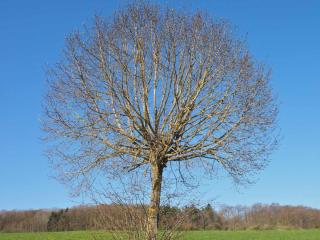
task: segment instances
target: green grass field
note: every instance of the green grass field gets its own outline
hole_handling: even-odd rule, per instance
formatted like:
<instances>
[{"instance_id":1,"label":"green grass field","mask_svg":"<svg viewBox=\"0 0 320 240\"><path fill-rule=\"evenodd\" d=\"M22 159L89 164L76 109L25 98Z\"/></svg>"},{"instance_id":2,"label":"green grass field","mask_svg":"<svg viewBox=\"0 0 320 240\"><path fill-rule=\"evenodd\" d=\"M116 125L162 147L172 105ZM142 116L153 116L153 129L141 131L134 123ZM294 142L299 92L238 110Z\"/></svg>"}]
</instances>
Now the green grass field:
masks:
<instances>
[{"instance_id":1,"label":"green grass field","mask_svg":"<svg viewBox=\"0 0 320 240\"><path fill-rule=\"evenodd\" d=\"M188 240L256 240L320 240L320 230L271 230L269 231L237 231L233 232L229 231L194 231L186 232L183 239ZM0 240L92 240L96 239L103 240L112 240L109 234L100 232L80 231L78 232L64 232L42 233L0 233Z\"/></svg>"}]
</instances>

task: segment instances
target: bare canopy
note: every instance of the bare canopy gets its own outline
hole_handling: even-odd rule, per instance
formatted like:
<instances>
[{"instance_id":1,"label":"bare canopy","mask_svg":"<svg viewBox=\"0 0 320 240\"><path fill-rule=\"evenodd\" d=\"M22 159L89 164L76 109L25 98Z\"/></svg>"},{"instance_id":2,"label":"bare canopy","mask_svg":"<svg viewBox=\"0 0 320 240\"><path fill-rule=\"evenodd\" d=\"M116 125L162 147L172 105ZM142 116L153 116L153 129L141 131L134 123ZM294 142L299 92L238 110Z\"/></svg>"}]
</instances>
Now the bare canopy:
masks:
<instances>
[{"instance_id":1,"label":"bare canopy","mask_svg":"<svg viewBox=\"0 0 320 240\"><path fill-rule=\"evenodd\" d=\"M52 141L51 149L56 163L62 168L61 176L73 179L78 179L94 170L126 172L144 168L151 172L151 192L148 219L148 239L156 239L156 216L159 210L161 187L164 170L169 163L179 165L197 164L210 171L213 165L219 165L238 182L265 165L267 158L275 143L273 132L277 113L277 109L269 83L269 72L261 64L257 63L226 22L215 20L201 13L189 15L171 9L163 10L156 6L143 3L131 5L116 13L110 21L97 17L92 27L77 32L68 37L63 59L50 72L49 87L45 104L45 130Z\"/></svg>"}]
</instances>

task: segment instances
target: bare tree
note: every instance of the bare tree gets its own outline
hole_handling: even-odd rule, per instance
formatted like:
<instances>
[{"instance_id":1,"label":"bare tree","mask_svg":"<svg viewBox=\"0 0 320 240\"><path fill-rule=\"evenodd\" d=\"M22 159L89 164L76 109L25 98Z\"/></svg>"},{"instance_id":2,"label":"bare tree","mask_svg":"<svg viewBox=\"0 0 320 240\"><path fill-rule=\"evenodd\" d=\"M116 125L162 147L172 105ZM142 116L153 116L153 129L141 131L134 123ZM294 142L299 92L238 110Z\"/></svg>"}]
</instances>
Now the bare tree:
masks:
<instances>
[{"instance_id":1,"label":"bare tree","mask_svg":"<svg viewBox=\"0 0 320 240\"><path fill-rule=\"evenodd\" d=\"M161 9L157 6L141 2L129 6L114 14L112 20L105 20L97 16L92 27L86 27L68 37L63 59L50 72L48 93L46 97L44 128L51 140L50 153L61 177L69 182L72 180L82 186L88 183L85 179L91 173L99 171L109 174L124 174L131 171L141 171L141 177L150 176L150 199L147 224L147 239L156 239L157 231L157 215L159 211L161 188L164 177L171 175L183 182L188 179L187 175L197 169L209 174L217 167L223 168L237 182L246 180L254 173L266 164L268 156L276 143L273 132L277 113L277 109L269 83L269 72L250 55L243 42L236 37L228 23L215 20L202 13L187 14L171 9Z\"/></svg>"}]
</instances>

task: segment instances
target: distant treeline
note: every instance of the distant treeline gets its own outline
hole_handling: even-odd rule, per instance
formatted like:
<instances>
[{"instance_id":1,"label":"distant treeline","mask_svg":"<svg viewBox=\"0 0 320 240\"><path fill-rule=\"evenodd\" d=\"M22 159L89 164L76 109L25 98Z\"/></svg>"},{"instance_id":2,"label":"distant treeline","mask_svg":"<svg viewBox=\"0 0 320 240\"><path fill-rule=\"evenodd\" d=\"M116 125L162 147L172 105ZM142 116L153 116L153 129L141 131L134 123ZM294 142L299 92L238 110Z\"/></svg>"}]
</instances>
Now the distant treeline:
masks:
<instances>
[{"instance_id":1,"label":"distant treeline","mask_svg":"<svg viewBox=\"0 0 320 240\"><path fill-rule=\"evenodd\" d=\"M204 207L198 207L194 205L187 206L182 208L166 206L161 206L161 213L159 219L159 227L164 228L169 225L176 225L177 220L182 223L178 226L182 230L199 230L203 229L228 230L265 229L288 228L300 229L320 228L320 210L301 206L283 206L276 204L266 205L260 204L256 204L249 207L243 206L224 206L216 210L209 204ZM3 211L0 212L0 232L27 232L50 231L92 230L108 229L107 223L101 221L101 214L107 215L109 219L114 219L115 222L121 220L121 215L117 214L119 208L115 205L101 205L99 206L79 206L68 209L54 210Z\"/></svg>"}]
</instances>

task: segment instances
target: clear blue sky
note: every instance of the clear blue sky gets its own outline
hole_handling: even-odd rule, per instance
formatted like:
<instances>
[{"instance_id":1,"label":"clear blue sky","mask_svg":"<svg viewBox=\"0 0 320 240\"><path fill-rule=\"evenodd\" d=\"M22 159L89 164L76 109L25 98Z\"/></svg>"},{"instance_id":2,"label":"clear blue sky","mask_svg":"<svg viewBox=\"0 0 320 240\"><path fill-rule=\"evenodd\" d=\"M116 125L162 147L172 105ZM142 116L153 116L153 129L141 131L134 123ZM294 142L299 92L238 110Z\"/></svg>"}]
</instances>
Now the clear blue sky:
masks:
<instances>
[{"instance_id":1,"label":"clear blue sky","mask_svg":"<svg viewBox=\"0 0 320 240\"><path fill-rule=\"evenodd\" d=\"M206 10L213 15L226 18L236 25L242 34L248 33L248 46L255 56L273 68L273 85L281 103L280 108L279 125L281 129L282 141L278 150L272 155L270 165L260 174L257 183L249 187L237 189L227 180L221 179L212 185L207 197L215 197L217 201L229 204L251 204L257 202L269 203L276 202L283 204L300 204L320 208L320 53L320 1L274 0L265 1L247 0L239 0L183 1L175 1L175 6L187 6L191 11L197 8ZM74 29L89 21L94 13L109 15L122 3L112 3L108 0L58 0L54 1L32 0L0 0L0 157L0 209L19 209L65 207L80 203L82 199L70 199L67 189L51 178L49 164L43 154L44 144L40 139L41 135L39 120L41 116L41 104L45 89L45 68L58 60L64 45L64 37Z\"/></svg>"}]
</instances>

